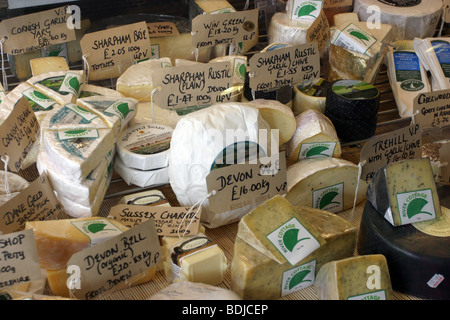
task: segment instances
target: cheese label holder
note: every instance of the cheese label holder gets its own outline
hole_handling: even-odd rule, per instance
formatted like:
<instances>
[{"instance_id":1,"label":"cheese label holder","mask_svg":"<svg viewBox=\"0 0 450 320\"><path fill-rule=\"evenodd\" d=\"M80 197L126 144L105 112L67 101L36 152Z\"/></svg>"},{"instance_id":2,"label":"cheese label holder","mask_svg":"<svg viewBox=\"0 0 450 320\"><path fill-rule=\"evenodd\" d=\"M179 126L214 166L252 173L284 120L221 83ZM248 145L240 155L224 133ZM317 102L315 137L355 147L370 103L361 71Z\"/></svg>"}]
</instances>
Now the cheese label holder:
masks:
<instances>
[{"instance_id":1,"label":"cheese label holder","mask_svg":"<svg viewBox=\"0 0 450 320\"><path fill-rule=\"evenodd\" d=\"M3 235L0 235L0 243L2 250L2 257L0 260L0 268L1 272L0 277L0 290L4 288L23 283L38 280L42 277L41 272L35 238L32 229Z\"/></svg>"},{"instance_id":2,"label":"cheese label holder","mask_svg":"<svg viewBox=\"0 0 450 320\"><path fill-rule=\"evenodd\" d=\"M64 6L48 10L7 19L1 21L0 26L0 33L8 38L4 44L7 53L13 55L21 54L41 49L52 45L76 40L75 29L70 29L67 22L71 15L67 11L68 6Z\"/></svg>"},{"instance_id":3,"label":"cheese label holder","mask_svg":"<svg viewBox=\"0 0 450 320\"><path fill-rule=\"evenodd\" d=\"M285 153L281 152L275 157L266 157L257 159L248 163L234 164L212 170L206 178L208 193L212 194L209 198L209 208L213 211L217 213L235 209L254 204L257 204L269 199L276 195L287 193L286 170L286 162Z\"/></svg>"},{"instance_id":4,"label":"cheese label holder","mask_svg":"<svg viewBox=\"0 0 450 320\"><path fill-rule=\"evenodd\" d=\"M78 267L80 272L77 280L75 275L67 281L72 281L71 293L78 299L88 300L100 297L108 293L128 286L135 280L139 280L140 276L159 261L161 254L160 246L154 223L151 219L141 224L124 232L117 236L101 242L94 246L83 250L74 254L67 263L68 267L73 266Z\"/></svg>"},{"instance_id":5,"label":"cheese label holder","mask_svg":"<svg viewBox=\"0 0 450 320\"><path fill-rule=\"evenodd\" d=\"M55 195L47 175L44 173L34 181L25 189L2 206L2 218L0 221L0 231L4 233L17 232L24 229L26 221L45 220L49 220L65 215Z\"/></svg>"},{"instance_id":6,"label":"cheese label holder","mask_svg":"<svg viewBox=\"0 0 450 320\"><path fill-rule=\"evenodd\" d=\"M173 36L180 35L180 34L176 26L173 22L167 21L162 21L160 22L153 22L147 23L149 37L158 37Z\"/></svg>"},{"instance_id":7,"label":"cheese label holder","mask_svg":"<svg viewBox=\"0 0 450 320\"><path fill-rule=\"evenodd\" d=\"M196 212L195 208L185 207L158 206L123 204L118 204L110 209L109 217L113 218L127 227L131 228L140 224L150 219L154 220L156 229L159 236L189 236L197 234L200 226L201 208L199 208L199 212Z\"/></svg>"},{"instance_id":8,"label":"cheese label holder","mask_svg":"<svg viewBox=\"0 0 450 320\"><path fill-rule=\"evenodd\" d=\"M192 19L192 43L195 48L211 47L216 45L236 43L253 40L258 34L258 9L241 11L198 15Z\"/></svg>"},{"instance_id":9,"label":"cheese label holder","mask_svg":"<svg viewBox=\"0 0 450 320\"><path fill-rule=\"evenodd\" d=\"M249 87L256 91L268 91L277 89L283 86L289 86L293 87L296 83L300 83L320 77L320 57L318 44L315 40L314 42L301 45L297 45L285 47L276 50L256 53L249 59Z\"/></svg>"}]
</instances>

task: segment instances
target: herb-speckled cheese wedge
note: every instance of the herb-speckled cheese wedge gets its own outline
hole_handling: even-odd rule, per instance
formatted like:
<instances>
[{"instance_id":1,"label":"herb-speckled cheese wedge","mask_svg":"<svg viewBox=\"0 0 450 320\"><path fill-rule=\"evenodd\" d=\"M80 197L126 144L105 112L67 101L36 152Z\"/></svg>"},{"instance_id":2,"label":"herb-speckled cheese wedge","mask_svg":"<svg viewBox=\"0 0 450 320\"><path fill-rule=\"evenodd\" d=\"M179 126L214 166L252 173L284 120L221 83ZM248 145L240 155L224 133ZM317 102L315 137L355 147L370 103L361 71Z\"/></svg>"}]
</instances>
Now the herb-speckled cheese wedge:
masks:
<instances>
[{"instance_id":1,"label":"herb-speckled cheese wedge","mask_svg":"<svg viewBox=\"0 0 450 320\"><path fill-rule=\"evenodd\" d=\"M441 216L440 204L435 182L429 158L422 159L409 159L396 162L387 165L381 168L376 172L369 185L367 191L367 199L381 215L393 225L398 226L416 222L434 219Z\"/></svg>"},{"instance_id":2,"label":"herb-speckled cheese wedge","mask_svg":"<svg viewBox=\"0 0 450 320\"><path fill-rule=\"evenodd\" d=\"M352 208L358 183L359 173L358 166L347 160L339 158L332 158L322 157L301 160L287 168L287 190L286 199L294 205L301 205L326 210L332 212L340 212ZM365 195L367 188L367 182L359 178L359 184L356 196L356 204L365 199Z\"/></svg>"},{"instance_id":3,"label":"herb-speckled cheese wedge","mask_svg":"<svg viewBox=\"0 0 450 320\"><path fill-rule=\"evenodd\" d=\"M308 223L302 216L298 210L287 201L284 197L278 195L261 204L243 217L239 223L240 237L262 253L281 264L288 262L291 264L295 264L325 243L325 242L315 228Z\"/></svg>"},{"instance_id":4,"label":"herb-speckled cheese wedge","mask_svg":"<svg viewBox=\"0 0 450 320\"><path fill-rule=\"evenodd\" d=\"M288 263L280 264L257 250L241 238L242 228L239 226L234 248L233 258L231 265L231 288L243 299L270 300L292 293L313 284L317 273L321 266L330 261L342 259L353 256L356 245L357 229L351 223L337 215L326 211L305 207L298 207L301 216L305 219L318 231L322 238L326 241L324 245L293 266ZM267 225L272 222L266 221Z\"/></svg>"},{"instance_id":5,"label":"herb-speckled cheese wedge","mask_svg":"<svg viewBox=\"0 0 450 320\"><path fill-rule=\"evenodd\" d=\"M393 300L393 292L386 258L380 254L373 255L362 255L329 262L322 266L318 272L314 286L319 300Z\"/></svg>"},{"instance_id":6,"label":"herb-speckled cheese wedge","mask_svg":"<svg viewBox=\"0 0 450 320\"><path fill-rule=\"evenodd\" d=\"M320 112L312 109L309 109L296 116L296 129L287 146L287 156L290 161L297 161L303 159L322 156L329 157L341 157L341 147L340 142L333 124L327 117Z\"/></svg>"}]
</instances>

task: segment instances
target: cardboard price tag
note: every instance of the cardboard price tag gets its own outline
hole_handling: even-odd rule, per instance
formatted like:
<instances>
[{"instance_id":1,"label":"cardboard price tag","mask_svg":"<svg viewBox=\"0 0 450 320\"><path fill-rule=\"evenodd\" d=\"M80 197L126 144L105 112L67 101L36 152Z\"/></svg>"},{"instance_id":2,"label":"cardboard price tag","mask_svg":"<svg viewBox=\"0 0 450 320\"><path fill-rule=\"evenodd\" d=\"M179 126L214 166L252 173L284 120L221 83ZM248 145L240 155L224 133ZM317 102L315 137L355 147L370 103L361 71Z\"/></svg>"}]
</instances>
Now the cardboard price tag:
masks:
<instances>
[{"instance_id":1,"label":"cardboard price tag","mask_svg":"<svg viewBox=\"0 0 450 320\"><path fill-rule=\"evenodd\" d=\"M318 17L314 21L310 27L308 28L306 37L308 42L317 41L319 50L323 48L331 38L330 29L328 21L323 9L322 9Z\"/></svg>"},{"instance_id":2,"label":"cardboard price tag","mask_svg":"<svg viewBox=\"0 0 450 320\"><path fill-rule=\"evenodd\" d=\"M414 100L413 109L413 114L415 117L415 122L420 124L421 128L425 129L427 128L442 127L450 125L450 89L431 92L419 94Z\"/></svg>"},{"instance_id":3,"label":"cardboard price tag","mask_svg":"<svg viewBox=\"0 0 450 320\"><path fill-rule=\"evenodd\" d=\"M160 37L170 36L174 36L179 35L179 32L176 26L173 22L165 21L162 22L155 22L147 23L148 30L150 39L151 38Z\"/></svg>"},{"instance_id":4,"label":"cardboard price tag","mask_svg":"<svg viewBox=\"0 0 450 320\"><path fill-rule=\"evenodd\" d=\"M192 21L192 42L194 47L198 48L215 46L221 44L229 44L253 40L258 34L258 9L213 14L197 15Z\"/></svg>"},{"instance_id":5,"label":"cardboard price tag","mask_svg":"<svg viewBox=\"0 0 450 320\"><path fill-rule=\"evenodd\" d=\"M256 163L235 164L212 170L206 178L208 193L216 192L209 199L209 207L212 211L220 213L221 212L235 209L253 204L260 203L278 194L283 194L287 192L286 171L286 164L285 153L283 152L274 157L257 159Z\"/></svg>"},{"instance_id":6,"label":"cardboard price tag","mask_svg":"<svg viewBox=\"0 0 450 320\"><path fill-rule=\"evenodd\" d=\"M68 21L71 15L71 11L67 10L67 6L57 8L3 20L0 23L0 35L8 37L4 44L5 50L8 54L15 55L21 54L32 51L39 50L45 47L52 45L76 40L75 29L71 26L69 29Z\"/></svg>"},{"instance_id":7,"label":"cardboard price tag","mask_svg":"<svg viewBox=\"0 0 450 320\"><path fill-rule=\"evenodd\" d=\"M83 250L73 255L68 261L67 266L73 270L77 270L69 280L68 278L69 288L78 299L94 299L113 290L120 289L128 286L134 281L141 279L149 269L157 263L161 257L161 249L155 226L154 221L150 219L110 239L101 242L92 247Z\"/></svg>"},{"instance_id":8,"label":"cardboard price tag","mask_svg":"<svg viewBox=\"0 0 450 320\"><path fill-rule=\"evenodd\" d=\"M324 8L343 7L352 6L353 4L353 0L326 0L322 1L324 2L323 6Z\"/></svg>"},{"instance_id":9,"label":"cardboard price tag","mask_svg":"<svg viewBox=\"0 0 450 320\"><path fill-rule=\"evenodd\" d=\"M302 45L298 45L277 49L278 50L257 53L252 56L249 61L249 85L253 90L260 91L267 91L274 90L283 86L293 86L297 83L302 83L306 81L318 78L320 74L320 55L318 45L316 41Z\"/></svg>"},{"instance_id":10,"label":"cardboard price tag","mask_svg":"<svg viewBox=\"0 0 450 320\"><path fill-rule=\"evenodd\" d=\"M422 158L421 145L421 132L419 124L414 125L395 130L391 132L377 136L367 141L361 151L360 162L363 164L361 174L361 179L368 181L372 178L378 169L390 163L406 159Z\"/></svg>"},{"instance_id":11,"label":"cardboard price tag","mask_svg":"<svg viewBox=\"0 0 450 320\"><path fill-rule=\"evenodd\" d=\"M16 105L8 117L0 126L0 153L4 158L9 157L8 167L10 171L18 172L22 167L22 165L32 146L36 143L37 137L40 127L34 112L29 104L23 96Z\"/></svg>"},{"instance_id":12,"label":"cardboard price tag","mask_svg":"<svg viewBox=\"0 0 450 320\"><path fill-rule=\"evenodd\" d=\"M119 76L129 67L138 61L151 58L151 49L148 28L146 22L142 21L137 23L111 28L104 30L85 34L81 40L80 44L82 49L83 55L87 60L89 69L88 70L89 80L100 80L114 78Z\"/></svg>"},{"instance_id":13,"label":"cardboard price tag","mask_svg":"<svg viewBox=\"0 0 450 320\"><path fill-rule=\"evenodd\" d=\"M155 104L163 108L175 109L192 106L203 106L210 105L217 102L227 102L231 99L233 92L226 91L233 86L233 74L230 62L219 62L208 64L198 64L187 66L164 68L156 70L152 73L153 87L157 89L154 95Z\"/></svg>"},{"instance_id":14,"label":"cardboard price tag","mask_svg":"<svg viewBox=\"0 0 450 320\"><path fill-rule=\"evenodd\" d=\"M127 227L131 228L140 224L150 219L154 220L157 232L159 236L178 236L178 232L182 235L194 235L198 233L200 223L201 209L197 213L197 208L183 207L151 206L121 204L111 207L109 215Z\"/></svg>"},{"instance_id":15,"label":"cardboard price tag","mask_svg":"<svg viewBox=\"0 0 450 320\"><path fill-rule=\"evenodd\" d=\"M26 221L49 220L64 214L63 213L62 208L57 200L50 183L45 173L44 173L34 181L25 189L6 203L1 207L0 224L0 231L4 233L18 232L24 229Z\"/></svg>"},{"instance_id":16,"label":"cardboard price tag","mask_svg":"<svg viewBox=\"0 0 450 320\"><path fill-rule=\"evenodd\" d=\"M35 238L32 230L18 232L4 235L0 235L0 289L22 283L41 279L41 272Z\"/></svg>"},{"instance_id":17,"label":"cardboard price tag","mask_svg":"<svg viewBox=\"0 0 450 320\"><path fill-rule=\"evenodd\" d=\"M444 16L444 22L446 23L450 23L450 0L443 0Z\"/></svg>"}]
</instances>

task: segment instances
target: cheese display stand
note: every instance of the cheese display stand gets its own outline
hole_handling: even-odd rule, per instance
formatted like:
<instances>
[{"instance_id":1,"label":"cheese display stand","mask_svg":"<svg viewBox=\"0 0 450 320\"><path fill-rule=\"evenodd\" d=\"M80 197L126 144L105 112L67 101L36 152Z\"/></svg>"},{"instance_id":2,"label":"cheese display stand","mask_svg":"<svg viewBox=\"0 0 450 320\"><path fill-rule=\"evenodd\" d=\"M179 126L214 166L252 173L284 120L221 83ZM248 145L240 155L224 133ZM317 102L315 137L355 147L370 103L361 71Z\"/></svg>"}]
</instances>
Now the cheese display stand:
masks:
<instances>
[{"instance_id":1,"label":"cheese display stand","mask_svg":"<svg viewBox=\"0 0 450 320\"><path fill-rule=\"evenodd\" d=\"M0 254L0 300L148 300L208 300L252 303L247 315L275 314L268 301L333 300L450 300L450 153L449 18L448 1L397 1L377 0L329 1L279 0L231 1L227 0L99 1L68 2L40 1L36 4L0 0L1 74L0 99L0 154L1 158L0 187ZM183 304L168 315L196 315L195 304ZM380 21L374 29L368 9L379 6ZM244 317L242 309L231 312Z\"/></svg>"}]
</instances>

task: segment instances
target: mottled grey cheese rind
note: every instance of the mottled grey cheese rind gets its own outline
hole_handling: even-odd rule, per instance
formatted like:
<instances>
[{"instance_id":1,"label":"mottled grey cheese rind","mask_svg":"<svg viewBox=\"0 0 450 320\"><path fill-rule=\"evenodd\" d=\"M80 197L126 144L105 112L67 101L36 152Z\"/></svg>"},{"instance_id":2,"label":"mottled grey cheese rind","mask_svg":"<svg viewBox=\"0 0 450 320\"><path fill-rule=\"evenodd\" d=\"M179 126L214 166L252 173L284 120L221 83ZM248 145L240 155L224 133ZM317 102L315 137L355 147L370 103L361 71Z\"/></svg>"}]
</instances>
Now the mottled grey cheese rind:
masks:
<instances>
[{"instance_id":1,"label":"mottled grey cheese rind","mask_svg":"<svg viewBox=\"0 0 450 320\"><path fill-rule=\"evenodd\" d=\"M320 300L347 300L351 299L366 300L389 300L393 299L393 292L386 258L380 254L375 254L371 255L362 255L329 262L322 266L318 272L314 286L317 295Z\"/></svg>"},{"instance_id":2,"label":"mottled grey cheese rind","mask_svg":"<svg viewBox=\"0 0 450 320\"><path fill-rule=\"evenodd\" d=\"M342 259L353 256L356 246L357 228L349 222L335 214L323 210L301 207L301 214L309 223L315 227L326 243L311 254L293 266L287 263L280 264L263 254L244 241L240 236L239 229L236 239L231 267L231 289L244 299L269 300L279 299L282 295L282 285L283 273L288 270L309 262L315 260L316 264L315 274L317 273L321 266L330 261Z\"/></svg>"}]
</instances>

